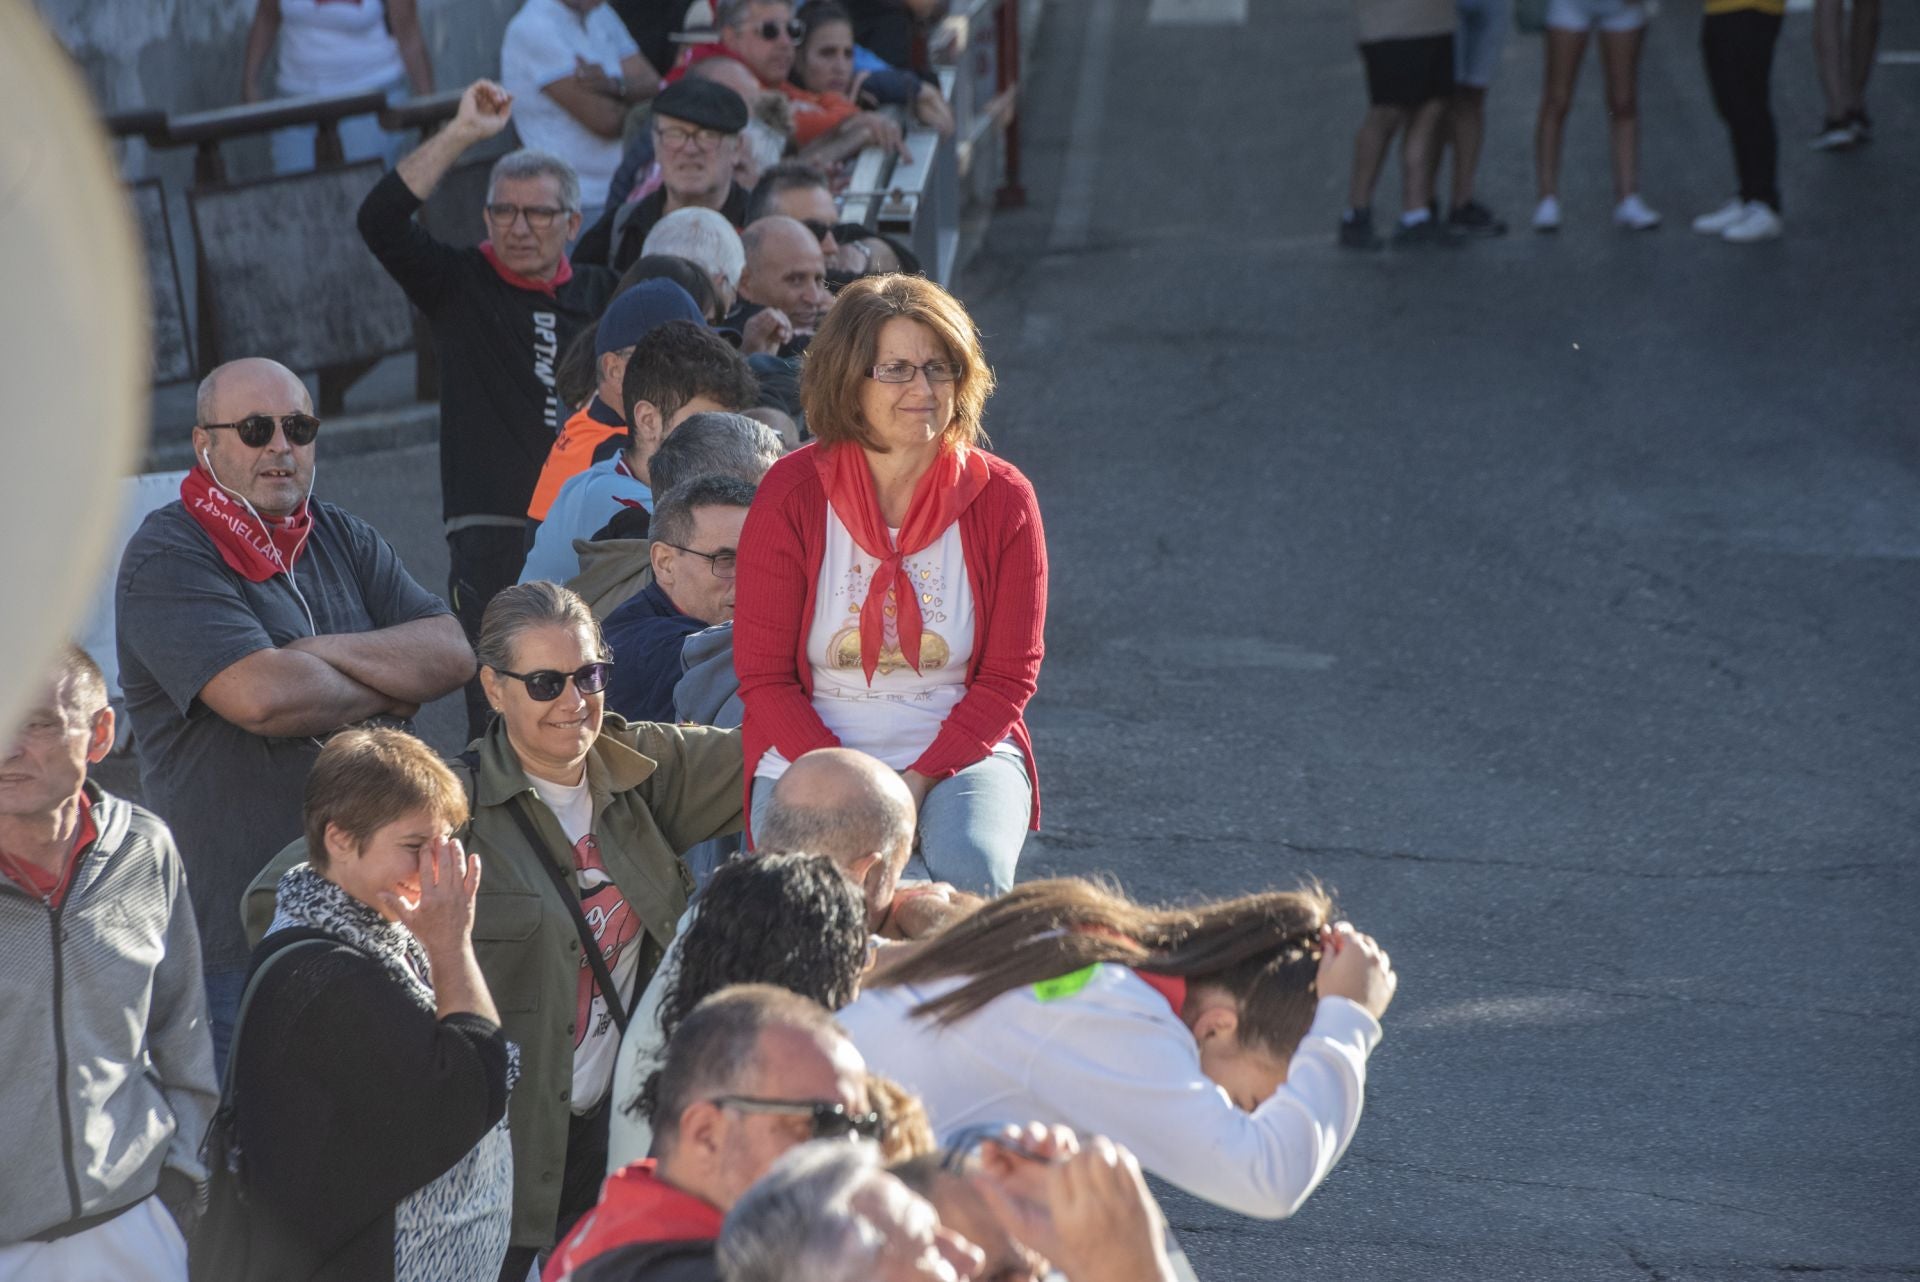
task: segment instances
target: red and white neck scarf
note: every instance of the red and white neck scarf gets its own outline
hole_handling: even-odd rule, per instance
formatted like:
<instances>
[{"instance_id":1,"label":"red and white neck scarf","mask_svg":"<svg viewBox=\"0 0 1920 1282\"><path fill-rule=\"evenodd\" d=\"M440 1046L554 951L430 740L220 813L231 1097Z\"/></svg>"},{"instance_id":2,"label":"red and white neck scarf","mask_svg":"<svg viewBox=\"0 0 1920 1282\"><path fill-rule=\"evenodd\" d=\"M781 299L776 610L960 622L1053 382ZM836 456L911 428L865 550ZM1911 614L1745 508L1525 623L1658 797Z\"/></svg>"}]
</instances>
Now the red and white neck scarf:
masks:
<instances>
[{"instance_id":1,"label":"red and white neck scarf","mask_svg":"<svg viewBox=\"0 0 1920 1282\"><path fill-rule=\"evenodd\" d=\"M252 509L220 487L202 467L195 467L183 478L180 494L184 507L210 537L227 565L250 582L262 583L279 573L291 573L313 531L310 499L306 499L285 519L258 518Z\"/></svg>"},{"instance_id":2,"label":"red and white neck scarf","mask_svg":"<svg viewBox=\"0 0 1920 1282\"><path fill-rule=\"evenodd\" d=\"M551 279L544 280L528 277L514 271L502 262L490 241L482 241L479 246L484 257L503 282L520 289L542 293L551 298L557 298L557 288L571 280L574 273L569 258L563 254Z\"/></svg>"},{"instance_id":3,"label":"red and white neck scarf","mask_svg":"<svg viewBox=\"0 0 1920 1282\"><path fill-rule=\"evenodd\" d=\"M816 448L815 462L832 508L861 552L879 561L860 611L861 663L870 686L884 641L886 610L893 606L901 655L919 674L923 625L918 595L904 567L904 558L934 544L986 486L989 474L985 458L978 451L944 446L917 485L896 542L890 537L864 453L857 445L845 444L828 449Z\"/></svg>"}]
</instances>

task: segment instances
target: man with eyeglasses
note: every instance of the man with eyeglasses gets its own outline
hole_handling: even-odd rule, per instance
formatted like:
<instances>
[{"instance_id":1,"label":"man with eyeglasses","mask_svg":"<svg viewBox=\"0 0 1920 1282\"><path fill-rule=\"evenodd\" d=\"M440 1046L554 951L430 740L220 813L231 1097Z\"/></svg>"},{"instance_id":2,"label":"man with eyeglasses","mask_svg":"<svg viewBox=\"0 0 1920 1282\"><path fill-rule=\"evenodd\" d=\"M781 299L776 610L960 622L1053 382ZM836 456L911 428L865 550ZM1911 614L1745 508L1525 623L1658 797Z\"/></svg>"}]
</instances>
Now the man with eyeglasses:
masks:
<instances>
[{"instance_id":1,"label":"man with eyeglasses","mask_svg":"<svg viewBox=\"0 0 1920 1282\"><path fill-rule=\"evenodd\" d=\"M416 583L386 540L366 522L312 496L319 424L302 380L276 361L249 358L217 367L200 385L192 440L197 462L181 485L181 499L149 514L123 553L116 586L118 656L146 805L169 823L183 855L203 953L216 1059L223 1061L251 952L235 908L248 881L271 855L301 833L304 781L326 735L369 718L411 719L419 706L456 689L475 672L474 654L446 605Z\"/></svg>"},{"instance_id":2,"label":"man with eyeglasses","mask_svg":"<svg viewBox=\"0 0 1920 1282\"><path fill-rule=\"evenodd\" d=\"M741 133L748 125L748 105L731 89L702 77L687 77L666 88L654 102L650 131L660 184L645 196L607 211L589 237L597 241L603 229L611 249L608 262L622 271L639 256L647 235L666 214L685 208L706 208L720 212L736 229L745 225L749 193L734 178Z\"/></svg>"},{"instance_id":3,"label":"man with eyeglasses","mask_svg":"<svg viewBox=\"0 0 1920 1282\"><path fill-rule=\"evenodd\" d=\"M674 689L682 673L682 644L691 634L732 620L736 550L755 486L730 476L706 474L681 482L657 501L649 527L649 553L655 581L608 616L602 630L617 662L607 694L607 707L630 721L674 722Z\"/></svg>"},{"instance_id":4,"label":"man with eyeglasses","mask_svg":"<svg viewBox=\"0 0 1920 1282\"><path fill-rule=\"evenodd\" d=\"M670 1040L653 1096L653 1156L616 1171L603 1185L601 1199L554 1253L542 1277L552 1282L719 1282L713 1247L726 1212L788 1149L817 1138L877 1138L881 1123L868 1098L864 1061L825 1008L783 989L766 985L737 985L708 996L683 1020Z\"/></svg>"},{"instance_id":5,"label":"man with eyeglasses","mask_svg":"<svg viewBox=\"0 0 1920 1282\"><path fill-rule=\"evenodd\" d=\"M454 119L407 156L371 190L358 214L359 229L369 248L431 324L440 375L440 458L444 516L449 550L451 603L469 639L476 638L485 607L497 591L515 582L524 560L528 510L539 474L568 412L554 392L554 366L580 329L595 322L613 295L618 278L605 267L573 266L565 250L580 225L580 186L571 168L556 156L522 149L495 162L480 223L488 238L477 246L458 247L436 240L413 216L464 152L508 127L514 99L497 85L483 79L466 88ZM467 689L468 729L475 738L485 730L489 708L476 680Z\"/></svg>"}]
</instances>

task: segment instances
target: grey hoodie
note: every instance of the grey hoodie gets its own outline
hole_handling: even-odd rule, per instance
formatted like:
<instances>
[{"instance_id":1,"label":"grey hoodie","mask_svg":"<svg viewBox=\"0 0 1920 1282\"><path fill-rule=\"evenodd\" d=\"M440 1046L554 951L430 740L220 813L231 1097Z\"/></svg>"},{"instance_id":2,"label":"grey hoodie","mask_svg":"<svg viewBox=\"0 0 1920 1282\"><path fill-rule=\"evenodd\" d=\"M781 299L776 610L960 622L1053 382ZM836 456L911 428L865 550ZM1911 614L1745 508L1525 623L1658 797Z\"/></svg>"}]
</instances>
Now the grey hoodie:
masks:
<instances>
[{"instance_id":1,"label":"grey hoodie","mask_svg":"<svg viewBox=\"0 0 1920 1282\"><path fill-rule=\"evenodd\" d=\"M599 540L575 539L572 545L580 563L580 573L566 584L585 601L596 618L602 621L618 606L650 585L653 580L649 553L650 539L615 539Z\"/></svg>"},{"instance_id":2,"label":"grey hoodie","mask_svg":"<svg viewBox=\"0 0 1920 1282\"><path fill-rule=\"evenodd\" d=\"M0 1115L6 1119L6 1161L0 1165L0 1244L15 1243L71 1221L124 1209L154 1192L164 1166L204 1180L198 1149L217 1102L198 938L181 862L168 828L158 817L87 783L97 838L81 856L58 910L0 876Z\"/></svg>"}]
</instances>

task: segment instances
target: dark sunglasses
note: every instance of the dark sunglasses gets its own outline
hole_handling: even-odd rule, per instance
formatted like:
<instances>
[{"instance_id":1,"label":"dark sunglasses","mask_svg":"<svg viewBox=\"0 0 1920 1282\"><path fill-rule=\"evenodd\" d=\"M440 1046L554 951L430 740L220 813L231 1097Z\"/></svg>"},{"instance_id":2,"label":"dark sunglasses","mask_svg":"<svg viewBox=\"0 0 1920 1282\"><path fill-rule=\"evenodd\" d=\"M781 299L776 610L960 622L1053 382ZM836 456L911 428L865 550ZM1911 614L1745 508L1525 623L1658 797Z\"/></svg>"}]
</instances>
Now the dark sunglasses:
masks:
<instances>
[{"instance_id":1,"label":"dark sunglasses","mask_svg":"<svg viewBox=\"0 0 1920 1282\"><path fill-rule=\"evenodd\" d=\"M819 241L823 241L834 232L834 224L810 219L801 219L802 223Z\"/></svg>"},{"instance_id":2,"label":"dark sunglasses","mask_svg":"<svg viewBox=\"0 0 1920 1282\"><path fill-rule=\"evenodd\" d=\"M850 1136L877 1142L885 1127L879 1112L854 1113L836 1101L787 1101L735 1095L713 1097L710 1102L722 1107L733 1108L742 1112L810 1117L812 1137L816 1139L838 1139Z\"/></svg>"},{"instance_id":3,"label":"dark sunglasses","mask_svg":"<svg viewBox=\"0 0 1920 1282\"><path fill-rule=\"evenodd\" d=\"M777 20L767 20L760 23L755 29L761 40L769 41L776 40L783 30L792 41L802 41L806 33L805 23L796 17L783 24Z\"/></svg>"},{"instance_id":4,"label":"dark sunglasses","mask_svg":"<svg viewBox=\"0 0 1920 1282\"><path fill-rule=\"evenodd\" d=\"M530 698L538 702L549 702L559 698L570 679L581 694L590 695L605 691L613 665L610 660L589 663L570 673L553 670L543 670L522 674L498 668L494 669L499 675L521 681L525 684Z\"/></svg>"},{"instance_id":5,"label":"dark sunglasses","mask_svg":"<svg viewBox=\"0 0 1920 1282\"><path fill-rule=\"evenodd\" d=\"M276 417L264 413L250 415L236 422L200 424L206 430L234 430L243 445L252 448L262 448L272 441L277 426L283 429L290 444L301 447L310 444L315 440L321 425L320 419L308 414L294 413Z\"/></svg>"}]
</instances>

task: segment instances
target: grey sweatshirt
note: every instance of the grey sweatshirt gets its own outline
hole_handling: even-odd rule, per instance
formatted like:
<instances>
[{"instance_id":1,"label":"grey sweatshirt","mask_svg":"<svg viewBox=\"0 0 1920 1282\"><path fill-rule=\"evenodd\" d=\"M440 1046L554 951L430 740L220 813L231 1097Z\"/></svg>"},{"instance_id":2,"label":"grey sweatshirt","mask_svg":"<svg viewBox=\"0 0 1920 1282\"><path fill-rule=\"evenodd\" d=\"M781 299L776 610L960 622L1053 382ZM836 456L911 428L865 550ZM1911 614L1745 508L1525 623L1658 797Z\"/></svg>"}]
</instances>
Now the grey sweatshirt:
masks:
<instances>
[{"instance_id":1,"label":"grey sweatshirt","mask_svg":"<svg viewBox=\"0 0 1920 1282\"><path fill-rule=\"evenodd\" d=\"M80 859L58 910L0 876L0 1116L6 1117L6 1161L0 1164L0 1245L15 1243L75 1219L117 1211L153 1194L164 1167L204 1180L198 1149L217 1102L198 939L180 858L167 827L158 817L89 784L85 785L98 835Z\"/></svg>"}]
</instances>

